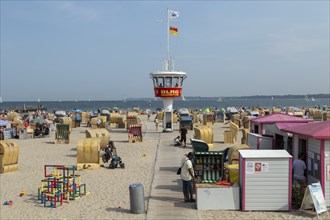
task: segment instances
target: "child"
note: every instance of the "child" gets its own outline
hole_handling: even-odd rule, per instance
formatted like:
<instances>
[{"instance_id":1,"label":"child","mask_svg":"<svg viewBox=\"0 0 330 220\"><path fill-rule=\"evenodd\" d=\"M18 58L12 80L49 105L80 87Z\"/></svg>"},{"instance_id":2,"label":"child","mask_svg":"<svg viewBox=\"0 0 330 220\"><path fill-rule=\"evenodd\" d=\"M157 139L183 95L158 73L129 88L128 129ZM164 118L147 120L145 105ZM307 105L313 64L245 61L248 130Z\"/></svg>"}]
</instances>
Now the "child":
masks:
<instances>
[{"instance_id":1,"label":"child","mask_svg":"<svg viewBox=\"0 0 330 220\"><path fill-rule=\"evenodd\" d=\"M180 140L180 136L177 136L174 140L174 146L181 146Z\"/></svg>"}]
</instances>

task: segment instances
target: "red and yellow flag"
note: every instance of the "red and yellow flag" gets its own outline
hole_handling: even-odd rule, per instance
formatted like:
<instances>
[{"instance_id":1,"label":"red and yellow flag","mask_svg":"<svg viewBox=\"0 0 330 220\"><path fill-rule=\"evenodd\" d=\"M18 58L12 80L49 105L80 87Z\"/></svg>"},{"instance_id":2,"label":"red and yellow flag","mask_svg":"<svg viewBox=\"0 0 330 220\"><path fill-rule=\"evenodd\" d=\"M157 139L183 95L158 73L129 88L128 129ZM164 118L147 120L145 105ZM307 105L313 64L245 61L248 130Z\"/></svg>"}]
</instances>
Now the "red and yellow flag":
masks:
<instances>
[{"instance_id":1,"label":"red and yellow flag","mask_svg":"<svg viewBox=\"0 0 330 220\"><path fill-rule=\"evenodd\" d=\"M178 33L178 29L175 27L170 26L170 34L176 35L177 37Z\"/></svg>"}]
</instances>

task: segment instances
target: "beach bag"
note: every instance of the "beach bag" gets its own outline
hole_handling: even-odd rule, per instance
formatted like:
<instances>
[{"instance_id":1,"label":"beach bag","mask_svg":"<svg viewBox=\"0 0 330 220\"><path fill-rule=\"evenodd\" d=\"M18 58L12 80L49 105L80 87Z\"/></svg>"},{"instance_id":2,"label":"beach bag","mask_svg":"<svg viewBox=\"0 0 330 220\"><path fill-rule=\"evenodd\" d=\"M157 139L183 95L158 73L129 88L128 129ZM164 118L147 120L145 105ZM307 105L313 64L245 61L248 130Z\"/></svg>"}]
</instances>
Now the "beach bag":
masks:
<instances>
[{"instance_id":1,"label":"beach bag","mask_svg":"<svg viewBox=\"0 0 330 220\"><path fill-rule=\"evenodd\" d=\"M182 165L179 169L178 167L177 174L178 175L182 174L181 173L182 168L184 164L185 164L187 160L182 164Z\"/></svg>"}]
</instances>

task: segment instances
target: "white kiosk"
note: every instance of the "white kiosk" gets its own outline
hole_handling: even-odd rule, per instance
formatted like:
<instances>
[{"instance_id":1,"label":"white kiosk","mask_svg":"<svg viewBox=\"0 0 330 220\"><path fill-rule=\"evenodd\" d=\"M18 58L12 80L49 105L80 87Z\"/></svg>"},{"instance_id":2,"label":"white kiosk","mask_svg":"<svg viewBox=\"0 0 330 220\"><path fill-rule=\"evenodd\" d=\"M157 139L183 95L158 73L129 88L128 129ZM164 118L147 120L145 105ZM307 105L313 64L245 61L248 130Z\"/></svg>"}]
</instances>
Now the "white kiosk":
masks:
<instances>
[{"instance_id":1,"label":"white kiosk","mask_svg":"<svg viewBox=\"0 0 330 220\"><path fill-rule=\"evenodd\" d=\"M165 62L165 70L161 71L157 71L150 73L150 77L152 78L154 87L154 91L155 97L162 98L164 107L163 128L163 132L173 132L173 98L180 98L182 94L182 90L183 80L187 77L185 72L173 70L173 63L170 57L169 48L169 36L171 28L169 24L170 21L179 21L175 19L179 16L179 12L168 10L167 13L167 21L166 19L168 29L167 34L167 59Z\"/></svg>"}]
</instances>

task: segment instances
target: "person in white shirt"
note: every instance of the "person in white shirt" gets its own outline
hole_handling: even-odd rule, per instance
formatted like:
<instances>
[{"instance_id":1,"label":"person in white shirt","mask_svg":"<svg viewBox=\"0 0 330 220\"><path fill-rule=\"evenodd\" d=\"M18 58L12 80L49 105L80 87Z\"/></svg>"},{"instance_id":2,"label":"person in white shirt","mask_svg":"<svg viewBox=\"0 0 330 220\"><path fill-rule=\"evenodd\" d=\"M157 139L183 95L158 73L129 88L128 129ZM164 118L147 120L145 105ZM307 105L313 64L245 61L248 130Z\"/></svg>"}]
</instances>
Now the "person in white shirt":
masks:
<instances>
[{"instance_id":1,"label":"person in white shirt","mask_svg":"<svg viewBox=\"0 0 330 220\"><path fill-rule=\"evenodd\" d=\"M194 153L190 152L182 158L181 162L182 168L180 176L181 177L183 186L184 202L195 202L195 199L193 199L193 186L194 172L192 162L191 160L193 159L193 154Z\"/></svg>"},{"instance_id":2,"label":"person in white shirt","mask_svg":"<svg viewBox=\"0 0 330 220\"><path fill-rule=\"evenodd\" d=\"M303 160L304 156L303 153L299 153L298 158L299 159L294 160L293 165L293 178L295 182L300 183L305 183L306 181L305 173L306 167L305 161Z\"/></svg>"},{"instance_id":3,"label":"person in white shirt","mask_svg":"<svg viewBox=\"0 0 330 220\"><path fill-rule=\"evenodd\" d=\"M178 136L172 141L174 142L174 146L181 146L180 140L180 136Z\"/></svg>"}]
</instances>

